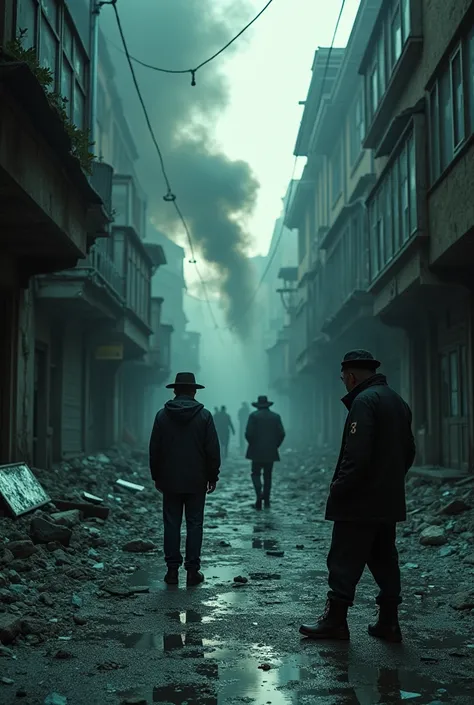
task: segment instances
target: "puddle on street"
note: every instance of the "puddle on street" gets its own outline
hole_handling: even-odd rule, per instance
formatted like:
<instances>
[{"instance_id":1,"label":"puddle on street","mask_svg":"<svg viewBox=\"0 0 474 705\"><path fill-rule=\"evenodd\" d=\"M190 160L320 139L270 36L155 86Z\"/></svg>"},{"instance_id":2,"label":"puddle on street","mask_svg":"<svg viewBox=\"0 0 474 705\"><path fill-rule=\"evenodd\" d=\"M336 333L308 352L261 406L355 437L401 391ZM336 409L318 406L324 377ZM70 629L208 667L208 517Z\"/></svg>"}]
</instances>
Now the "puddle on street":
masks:
<instances>
[{"instance_id":1,"label":"puddle on street","mask_svg":"<svg viewBox=\"0 0 474 705\"><path fill-rule=\"evenodd\" d=\"M300 705L304 703L317 703L321 705L394 705L412 702L421 705L436 703L449 703L455 695L467 695L469 691L458 686L443 685L415 672L373 667L354 661L349 646L339 645L321 652L302 653L283 658L278 657L271 648L254 644L244 650L235 645L227 646L221 643L209 641L207 645L214 647L212 651L200 653L193 668L199 683L177 683L121 692L120 697L142 697L149 703L161 702L176 705L226 705L231 702L250 702L254 705ZM174 635L176 648L183 648L186 644L184 635ZM271 669L267 671L258 668L259 664L270 663ZM202 645L206 648L206 639L202 640Z\"/></svg>"}]
</instances>

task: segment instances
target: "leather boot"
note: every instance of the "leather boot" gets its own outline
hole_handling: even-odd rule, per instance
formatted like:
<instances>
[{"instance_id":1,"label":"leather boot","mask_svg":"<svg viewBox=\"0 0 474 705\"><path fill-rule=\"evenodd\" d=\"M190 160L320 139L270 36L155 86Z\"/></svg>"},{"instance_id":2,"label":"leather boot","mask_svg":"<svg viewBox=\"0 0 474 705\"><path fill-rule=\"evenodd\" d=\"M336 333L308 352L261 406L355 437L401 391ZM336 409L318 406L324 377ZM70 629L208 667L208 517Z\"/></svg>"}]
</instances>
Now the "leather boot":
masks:
<instances>
[{"instance_id":1,"label":"leather boot","mask_svg":"<svg viewBox=\"0 0 474 705\"><path fill-rule=\"evenodd\" d=\"M194 586L198 585L204 581L204 576L202 572L194 569L190 569L187 573L187 586Z\"/></svg>"},{"instance_id":2,"label":"leather boot","mask_svg":"<svg viewBox=\"0 0 474 705\"><path fill-rule=\"evenodd\" d=\"M349 604L338 601L328 599L325 610L315 625L302 625L299 630L301 634L312 639L343 640L350 640L350 634L347 622L347 615Z\"/></svg>"},{"instance_id":3,"label":"leather boot","mask_svg":"<svg viewBox=\"0 0 474 705\"><path fill-rule=\"evenodd\" d=\"M179 574L178 569L174 568L168 568L167 574L165 576L164 581L169 585L177 585L179 582Z\"/></svg>"},{"instance_id":4,"label":"leather boot","mask_svg":"<svg viewBox=\"0 0 474 705\"><path fill-rule=\"evenodd\" d=\"M397 643L402 642L402 635L399 624L398 617L398 605L395 603L386 603L379 606L378 618L376 623L368 626L368 633L372 636L387 641Z\"/></svg>"}]
</instances>

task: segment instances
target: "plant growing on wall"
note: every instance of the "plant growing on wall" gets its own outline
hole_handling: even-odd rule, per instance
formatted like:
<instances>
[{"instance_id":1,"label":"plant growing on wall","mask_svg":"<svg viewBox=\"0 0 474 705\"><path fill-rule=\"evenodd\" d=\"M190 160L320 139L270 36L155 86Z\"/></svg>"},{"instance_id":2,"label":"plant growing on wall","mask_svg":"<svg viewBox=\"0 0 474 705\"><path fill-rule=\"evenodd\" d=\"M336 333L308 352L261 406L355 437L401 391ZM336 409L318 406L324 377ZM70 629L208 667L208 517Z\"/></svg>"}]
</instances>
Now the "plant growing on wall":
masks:
<instances>
[{"instance_id":1,"label":"plant growing on wall","mask_svg":"<svg viewBox=\"0 0 474 705\"><path fill-rule=\"evenodd\" d=\"M25 49L22 43L28 31L20 29L18 36L6 44L4 50L8 57L15 60L26 64L39 82L43 89L50 105L59 115L63 122L66 132L71 140L71 155L78 159L83 169L90 174L92 170L92 164L95 159L95 155L91 150L93 144L90 140L90 131L80 129L72 122L67 113L67 99L51 89L54 82L54 76L50 69L42 66L38 60L35 47Z\"/></svg>"}]
</instances>

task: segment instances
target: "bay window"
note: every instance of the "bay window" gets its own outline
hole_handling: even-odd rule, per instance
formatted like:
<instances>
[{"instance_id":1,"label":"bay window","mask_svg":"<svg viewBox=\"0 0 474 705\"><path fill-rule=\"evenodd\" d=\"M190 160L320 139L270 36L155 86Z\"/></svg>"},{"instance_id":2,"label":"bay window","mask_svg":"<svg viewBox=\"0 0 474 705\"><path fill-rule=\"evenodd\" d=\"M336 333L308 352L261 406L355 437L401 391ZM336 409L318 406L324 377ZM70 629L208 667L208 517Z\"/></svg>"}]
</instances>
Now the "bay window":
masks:
<instances>
[{"instance_id":1,"label":"bay window","mask_svg":"<svg viewBox=\"0 0 474 705\"><path fill-rule=\"evenodd\" d=\"M370 241L370 275L372 282L376 277L400 251L408 240L415 234L418 228L415 148L414 135L410 134L400 152L388 167L377 189L369 201Z\"/></svg>"}]
</instances>

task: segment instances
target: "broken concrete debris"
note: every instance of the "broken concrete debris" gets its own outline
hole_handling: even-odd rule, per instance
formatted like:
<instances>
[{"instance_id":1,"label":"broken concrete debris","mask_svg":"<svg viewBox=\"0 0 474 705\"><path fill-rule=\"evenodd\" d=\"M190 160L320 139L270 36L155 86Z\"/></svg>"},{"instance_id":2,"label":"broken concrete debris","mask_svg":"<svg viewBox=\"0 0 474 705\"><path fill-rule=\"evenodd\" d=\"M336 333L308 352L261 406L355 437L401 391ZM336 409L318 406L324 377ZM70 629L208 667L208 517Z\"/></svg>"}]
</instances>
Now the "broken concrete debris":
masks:
<instances>
[{"instance_id":1,"label":"broken concrete debris","mask_svg":"<svg viewBox=\"0 0 474 705\"><path fill-rule=\"evenodd\" d=\"M133 491L140 492L144 490L145 488L144 486L133 483L120 479L116 481L116 484L127 489L129 489Z\"/></svg>"},{"instance_id":2,"label":"broken concrete debris","mask_svg":"<svg viewBox=\"0 0 474 705\"><path fill-rule=\"evenodd\" d=\"M39 544L47 544L52 542L56 542L64 546L68 547L71 539L72 533L71 529L61 525L56 524L41 516L32 519L30 526L30 535L34 543Z\"/></svg>"},{"instance_id":3,"label":"broken concrete debris","mask_svg":"<svg viewBox=\"0 0 474 705\"><path fill-rule=\"evenodd\" d=\"M123 551L128 552L136 553L140 553L152 551L157 549L157 545L152 542L141 539L136 539L128 542L123 546Z\"/></svg>"}]
</instances>

